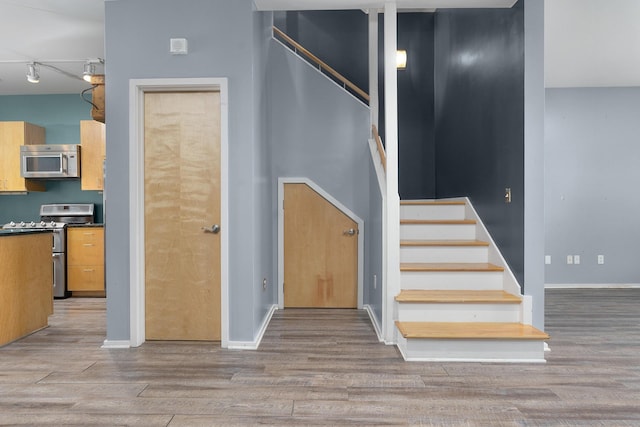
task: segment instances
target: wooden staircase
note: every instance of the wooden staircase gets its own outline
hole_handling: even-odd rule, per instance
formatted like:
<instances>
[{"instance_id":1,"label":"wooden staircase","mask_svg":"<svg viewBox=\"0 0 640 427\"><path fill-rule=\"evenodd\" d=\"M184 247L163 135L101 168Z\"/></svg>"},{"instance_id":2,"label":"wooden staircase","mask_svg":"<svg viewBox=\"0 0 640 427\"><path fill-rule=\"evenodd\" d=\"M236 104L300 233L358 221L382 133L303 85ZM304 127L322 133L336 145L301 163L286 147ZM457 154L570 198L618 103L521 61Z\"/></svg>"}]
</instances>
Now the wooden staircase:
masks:
<instances>
[{"instance_id":1,"label":"wooden staircase","mask_svg":"<svg viewBox=\"0 0 640 427\"><path fill-rule=\"evenodd\" d=\"M466 200L401 201L400 252L401 291L396 297L396 326L398 330L398 346L406 360L441 361L483 361L544 362L544 342L549 336L524 322L532 316L527 315L523 297L505 285L505 274L512 274L502 265L489 262L490 252L499 253L492 242L479 239L481 225Z\"/></svg>"}]
</instances>

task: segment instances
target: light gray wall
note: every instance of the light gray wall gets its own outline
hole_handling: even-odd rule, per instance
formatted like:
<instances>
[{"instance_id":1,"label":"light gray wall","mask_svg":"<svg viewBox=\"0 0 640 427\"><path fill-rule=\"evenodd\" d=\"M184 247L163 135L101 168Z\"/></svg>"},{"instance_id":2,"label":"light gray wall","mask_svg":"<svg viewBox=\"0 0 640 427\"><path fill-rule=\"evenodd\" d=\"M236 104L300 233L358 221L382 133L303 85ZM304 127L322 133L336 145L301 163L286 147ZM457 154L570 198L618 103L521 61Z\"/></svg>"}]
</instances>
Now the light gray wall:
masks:
<instances>
[{"instance_id":1,"label":"light gray wall","mask_svg":"<svg viewBox=\"0 0 640 427\"><path fill-rule=\"evenodd\" d=\"M253 315L254 321L254 331L258 330L271 306L277 303L276 265L273 261L273 248L277 246L277 235L272 226L272 218L271 213L276 202L272 197L273 183L271 177L272 172L271 161L271 148L268 142L269 117L268 110L268 80L267 76L268 50L271 40L273 18L271 13L254 12L254 61L253 68L254 90L254 175L255 179L254 206L260 207L254 210L254 228L256 232L254 249L254 269L253 290L256 302ZM267 287L263 289L262 282L266 279Z\"/></svg>"},{"instance_id":2,"label":"light gray wall","mask_svg":"<svg viewBox=\"0 0 640 427\"><path fill-rule=\"evenodd\" d=\"M306 177L313 181L365 221L365 239L368 239L369 221L369 193L370 155L368 146L369 128L369 109L279 43L273 40L269 47L269 135L272 157L272 200L277 200L277 178L282 177ZM371 263L365 260L365 278L372 278ZM272 213L273 217L273 228L277 229L277 207L274 202Z\"/></svg>"},{"instance_id":3,"label":"light gray wall","mask_svg":"<svg viewBox=\"0 0 640 427\"><path fill-rule=\"evenodd\" d=\"M382 269L383 259L383 224L382 220L383 204L375 169L374 165L370 161L369 186L369 220L367 226L367 232L365 244L366 248L366 259L368 263L368 267L365 271L365 277L364 302L371 307L379 325L382 325L383 283ZM374 274L376 277L376 281L377 285L374 289Z\"/></svg>"},{"instance_id":4,"label":"light gray wall","mask_svg":"<svg viewBox=\"0 0 640 427\"><path fill-rule=\"evenodd\" d=\"M229 287L230 306L230 340L253 341L262 308L256 299L258 283L256 279L271 276L269 260L257 259L261 245L271 247L267 233L260 233L264 223L259 216L263 210L261 194L266 186L261 182L267 174L264 163L257 164L256 150L262 145L259 131L264 125L261 117L255 117L256 96L263 91L254 79L255 43L261 38L252 34L264 25L254 19L251 0L115 0L105 2L106 92L107 139L107 189L109 196L106 215L109 224L118 224L107 228L106 262L107 292L107 340L125 340L129 338L129 192L129 80L135 78L192 77L227 77L229 81L229 150L230 222L228 231L230 244ZM169 41L173 37L186 37L189 42L189 55L171 56L168 51Z\"/></svg>"},{"instance_id":5,"label":"light gray wall","mask_svg":"<svg viewBox=\"0 0 640 427\"><path fill-rule=\"evenodd\" d=\"M640 157L640 88L575 88L575 89L546 89L545 172L545 222L546 254L551 256L552 264L546 266L545 283L562 284L611 284L640 283L640 269L637 247L640 236L640 228L637 224L640 217L640 169L637 164ZM567 255L581 255L580 265L566 265ZM598 254L605 255L605 265L597 265Z\"/></svg>"},{"instance_id":6,"label":"light gray wall","mask_svg":"<svg viewBox=\"0 0 640 427\"><path fill-rule=\"evenodd\" d=\"M544 330L544 267L543 263L544 245L544 176L544 137L545 117L544 113L545 103L544 78L544 2L540 0L524 0L524 31L525 35L524 70L524 206L524 293L532 297L533 309L533 325Z\"/></svg>"}]
</instances>

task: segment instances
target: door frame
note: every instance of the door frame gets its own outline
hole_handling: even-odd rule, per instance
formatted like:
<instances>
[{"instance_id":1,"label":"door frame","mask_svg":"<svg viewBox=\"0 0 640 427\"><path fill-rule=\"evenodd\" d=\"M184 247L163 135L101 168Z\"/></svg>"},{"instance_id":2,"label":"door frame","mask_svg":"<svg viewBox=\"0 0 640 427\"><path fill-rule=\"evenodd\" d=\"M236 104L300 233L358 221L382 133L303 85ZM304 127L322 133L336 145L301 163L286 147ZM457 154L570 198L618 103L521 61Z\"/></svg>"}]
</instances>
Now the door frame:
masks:
<instances>
[{"instance_id":1,"label":"door frame","mask_svg":"<svg viewBox=\"0 0 640 427\"><path fill-rule=\"evenodd\" d=\"M357 308L362 310L363 306L364 270L364 246L365 228L364 221L349 209L314 182L308 178L296 177L279 177L278 180L278 307L284 310L284 266L285 262L284 257L284 184L306 184L326 200L333 205L344 214L358 224L358 232L357 277Z\"/></svg>"},{"instance_id":2,"label":"door frame","mask_svg":"<svg viewBox=\"0 0 640 427\"><path fill-rule=\"evenodd\" d=\"M216 91L220 93L220 129L221 133L220 146L220 187L221 217L220 221L221 231L221 269L220 273L221 283L221 346L226 349L229 339L229 320L228 265L229 257L228 166L228 141L229 137L228 108L228 78L160 78L158 79L131 79L129 85L129 173L130 247L130 346L137 347L145 342L145 279L144 200L144 93L149 92L171 92L175 91L186 92Z\"/></svg>"}]
</instances>

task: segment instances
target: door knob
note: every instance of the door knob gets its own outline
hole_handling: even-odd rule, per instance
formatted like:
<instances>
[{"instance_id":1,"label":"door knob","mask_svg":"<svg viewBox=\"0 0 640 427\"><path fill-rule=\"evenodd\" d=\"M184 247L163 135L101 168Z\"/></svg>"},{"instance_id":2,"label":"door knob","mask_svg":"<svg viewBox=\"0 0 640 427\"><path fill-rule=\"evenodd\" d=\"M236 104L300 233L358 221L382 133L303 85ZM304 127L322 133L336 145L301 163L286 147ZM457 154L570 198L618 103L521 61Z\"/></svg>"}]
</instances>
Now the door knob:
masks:
<instances>
[{"instance_id":1,"label":"door knob","mask_svg":"<svg viewBox=\"0 0 640 427\"><path fill-rule=\"evenodd\" d=\"M217 224L215 224L210 227L204 227L200 228L206 233L209 233L218 234L220 230L220 226Z\"/></svg>"},{"instance_id":2,"label":"door knob","mask_svg":"<svg viewBox=\"0 0 640 427\"><path fill-rule=\"evenodd\" d=\"M343 231L343 235L353 236L358 232L355 229L351 228L352 229L345 230Z\"/></svg>"}]
</instances>

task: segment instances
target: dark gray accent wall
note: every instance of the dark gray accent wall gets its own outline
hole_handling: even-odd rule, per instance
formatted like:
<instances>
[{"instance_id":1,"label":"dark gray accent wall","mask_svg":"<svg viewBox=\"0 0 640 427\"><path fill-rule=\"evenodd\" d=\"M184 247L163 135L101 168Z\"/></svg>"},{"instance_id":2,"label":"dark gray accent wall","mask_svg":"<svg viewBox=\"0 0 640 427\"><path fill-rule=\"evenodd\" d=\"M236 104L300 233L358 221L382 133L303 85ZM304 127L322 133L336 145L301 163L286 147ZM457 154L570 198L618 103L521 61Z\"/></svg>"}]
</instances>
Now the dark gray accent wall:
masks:
<instances>
[{"instance_id":1,"label":"dark gray accent wall","mask_svg":"<svg viewBox=\"0 0 640 427\"><path fill-rule=\"evenodd\" d=\"M397 41L398 49L407 50L407 68L398 72L398 118L399 194L401 199L427 199L436 197L436 172L434 110L434 32L435 15L430 13L400 13L398 17L398 35ZM384 40L382 35L380 40Z\"/></svg>"},{"instance_id":2,"label":"dark gray accent wall","mask_svg":"<svg viewBox=\"0 0 640 427\"><path fill-rule=\"evenodd\" d=\"M572 89L546 89L545 172L545 251L551 258L551 264L546 266L545 282L553 284L640 284L640 266L636 249L640 236L638 221L640 217L640 196L638 190L640 175L638 164L640 157L640 88L572 88ZM581 255L580 265L567 265L567 255ZM597 255L604 255L604 265L597 264Z\"/></svg>"},{"instance_id":3,"label":"dark gray accent wall","mask_svg":"<svg viewBox=\"0 0 640 427\"><path fill-rule=\"evenodd\" d=\"M260 216L269 211L269 204L263 197L265 176L270 172L260 159L265 136L260 131L266 126L264 119L257 112L262 101L258 97L264 92L263 85L255 75L262 66L254 44L260 43L266 31L260 29L267 24L254 16L252 0L190 0L186 1L164 0L105 1L106 90L107 142L107 185L109 196L106 217L119 227L107 227L106 249L108 298L107 303L107 340L127 340L129 336L129 294L130 290L129 239L130 231L129 220L129 85L130 79L150 78L227 77L229 86L229 183L230 189L228 234L230 243L229 254L230 341L252 341L264 317L265 304L275 293L262 297L262 280L273 276L271 265L272 243L270 233L262 229L265 222ZM189 55L174 55L169 54L169 40L173 37L183 37L189 40Z\"/></svg>"},{"instance_id":4,"label":"dark gray accent wall","mask_svg":"<svg viewBox=\"0 0 640 427\"><path fill-rule=\"evenodd\" d=\"M282 13L275 22L277 26L317 57L340 73L357 86L366 92L368 91L368 19L366 14L358 10L343 10L341 11L307 11Z\"/></svg>"},{"instance_id":5,"label":"dark gray accent wall","mask_svg":"<svg viewBox=\"0 0 640 427\"><path fill-rule=\"evenodd\" d=\"M435 19L435 129L436 151L436 192L438 198L465 196L469 197L519 280L523 284L524 268L524 13L521 1L511 9L445 10L437 11ZM512 204L504 204L504 192L506 187L512 188Z\"/></svg>"}]
</instances>

